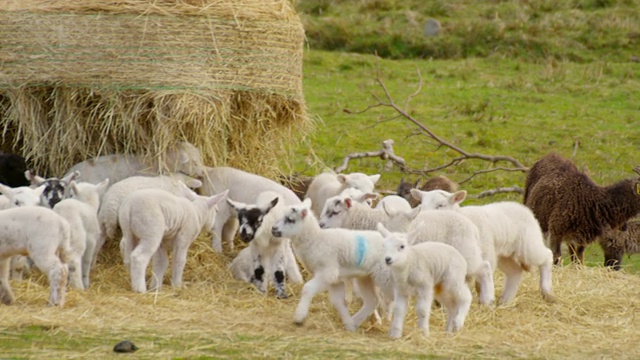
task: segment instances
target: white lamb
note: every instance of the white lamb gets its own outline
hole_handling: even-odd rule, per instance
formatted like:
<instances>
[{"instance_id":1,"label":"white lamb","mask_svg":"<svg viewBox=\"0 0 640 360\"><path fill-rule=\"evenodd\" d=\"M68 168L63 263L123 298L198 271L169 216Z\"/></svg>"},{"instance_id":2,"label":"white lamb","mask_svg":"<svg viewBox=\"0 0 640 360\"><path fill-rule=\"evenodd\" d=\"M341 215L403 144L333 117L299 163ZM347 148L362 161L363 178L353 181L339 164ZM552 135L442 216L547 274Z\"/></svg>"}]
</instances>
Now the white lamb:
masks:
<instances>
[{"instance_id":1,"label":"white lamb","mask_svg":"<svg viewBox=\"0 0 640 360\"><path fill-rule=\"evenodd\" d=\"M271 229L275 222L282 217L285 207L282 203L282 196L269 190L260 194L253 205L237 202L227 198L227 202L235 209L240 224L239 229L240 238L245 242L249 242L249 246L235 258L230 267L235 278L244 280L254 284L259 291L266 294L270 276L273 276L277 298L287 298L285 283L285 276L295 283L302 283L303 279L290 246L290 239L275 237L271 234ZM250 263L247 265L247 253L250 257Z\"/></svg>"},{"instance_id":2,"label":"white lamb","mask_svg":"<svg viewBox=\"0 0 640 360\"><path fill-rule=\"evenodd\" d=\"M396 195L388 195L379 200L375 207L376 208L382 208L385 206L395 209L399 211L411 211L412 209L411 204L404 198L400 196Z\"/></svg>"},{"instance_id":3,"label":"white lamb","mask_svg":"<svg viewBox=\"0 0 640 360\"><path fill-rule=\"evenodd\" d=\"M181 188L179 184L181 181L190 188L194 189L202 186L202 182L181 173L170 174L151 177L141 176L134 176L124 179L109 187L102 197L101 205L98 211L98 218L100 229L100 235L93 254L93 261L94 265L98 254L101 249L107 241L114 241L121 239L121 233L118 221L118 213L124 199L130 194L137 190L144 189L157 189L164 190L171 193L181 194Z\"/></svg>"},{"instance_id":4,"label":"white lamb","mask_svg":"<svg viewBox=\"0 0 640 360\"><path fill-rule=\"evenodd\" d=\"M16 255L28 255L33 261L36 267L48 276L50 291L49 304L62 306L64 304L68 270L67 264L70 257L70 229L67 221L50 209L38 206L31 206L6 209L0 212L0 298L3 303L8 305L13 303L15 299L9 283L9 274L11 258Z\"/></svg>"},{"instance_id":5,"label":"white lamb","mask_svg":"<svg viewBox=\"0 0 640 360\"><path fill-rule=\"evenodd\" d=\"M320 216L326 200L333 196L339 195L345 188L355 188L365 193L371 193L380 177L380 174L368 175L361 173L337 174L330 172L326 172L318 175L311 181L305 197L312 199L313 208L312 209L316 217Z\"/></svg>"},{"instance_id":6,"label":"white lamb","mask_svg":"<svg viewBox=\"0 0 640 360\"><path fill-rule=\"evenodd\" d=\"M375 285L379 285L386 293L392 293L391 275L383 260L384 254L383 238L378 231L359 231L343 229L321 229L311 209L311 201L308 197L301 205L290 206L272 228L272 234L277 237L287 237L291 239L294 251L307 270L313 273L313 277L303 287L301 298L295 313L294 322L299 325L303 324L307 316L312 299L318 293L328 289L331 302L338 312L346 329L354 332L361 323L373 313L376 308L378 300ZM361 308L352 318L345 303L345 281L356 278L363 303Z\"/></svg>"},{"instance_id":7,"label":"white lamb","mask_svg":"<svg viewBox=\"0 0 640 360\"><path fill-rule=\"evenodd\" d=\"M146 176L156 176L162 174L179 172L191 176L198 178L202 177L204 173L204 167L200 152L194 145L188 142L183 141L178 143L175 147L166 149L165 152L156 155L153 159L149 159L142 155L126 154L113 154L102 156L92 159L86 160L75 165L67 171L67 175L77 170L81 172L82 181L88 182L96 184L108 178L109 178L112 185L123 179L133 176L139 175Z\"/></svg>"},{"instance_id":8,"label":"white lamb","mask_svg":"<svg viewBox=\"0 0 640 360\"><path fill-rule=\"evenodd\" d=\"M0 201L0 207L5 209L7 208L27 206L38 206L40 203L40 197L45 187L44 185L36 188L31 188L27 186L12 188L3 184L0 184L0 191L3 195Z\"/></svg>"},{"instance_id":9,"label":"white lamb","mask_svg":"<svg viewBox=\"0 0 640 360\"><path fill-rule=\"evenodd\" d=\"M198 191L204 195L213 195L228 189L228 196L236 201L247 203L253 202L259 194L265 191L272 191L279 194L282 198L284 205L289 205L300 204L300 200L293 191L278 183L262 176L229 167L219 167L211 168L207 167L202 187ZM238 225L235 213L226 201L221 201L218 205L218 211L212 235L212 248L218 252L222 252L222 242L226 243L233 251L233 241Z\"/></svg>"},{"instance_id":10,"label":"white lamb","mask_svg":"<svg viewBox=\"0 0 640 360\"><path fill-rule=\"evenodd\" d=\"M418 325L423 331L425 336L429 336L429 325L430 311L434 297L445 308L447 315L446 332L456 332L462 328L471 304L472 295L465 281L467 270L467 264L463 256L454 248L448 244L436 242L426 242L410 246L405 233L392 233L379 223L378 230L385 238L385 263L391 267L394 284L394 299L393 318L389 335L392 339L401 337L408 306L408 297L417 292L416 309L418 317Z\"/></svg>"},{"instance_id":11,"label":"white lamb","mask_svg":"<svg viewBox=\"0 0 640 360\"><path fill-rule=\"evenodd\" d=\"M69 261L70 269L70 285L77 289L88 289L90 281L90 272L95 249L99 236L100 231L97 214L100 203L100 198L108 187L109 178L96 185L84 182L80 183L73 181L70 184L70 197L59 202L54 206L53 210L64 218L69 222L71 234L71 239L70 244L72 253Z\"/></svg>"},{"instance_id":12,"label":"white lamb","mask_svg":"<svg viewBox=\"0 0 640 360\"><path fill-rule=\"evenodd\" d=\"M466 217L455 211L447 210L427 210L421 209L417 211L413 210L410 214L417 214L409 226L407 233L407 238L410 244L414 244L431 241L442 242L450 245L460 252L467 262L467 276L474 279L478 284L479 300L480 304L488 305L492 304L495 298L493 276L493 269L489 261L482 257L481 245L478 228Z\"/></svg>"},{"instance_id":13,"label":"white lamb","mask_svg":"<svg viewBox=\"0 0 640 360\"><path fill-rule=\"evenodd\" d=\"M219 201L227 196L226 192L209 197L199 196L182 184L182 191L185 197L180 197L159 189L143 189L135 191L126 198L122 204L119 214L119 221L123 234L121 245L123 252L124 262L130 271L132 291L143 293L147 290L145 278L146 269L153 256L153 274L150 288L160 289L169 262L168 251L173 252L171 285L176 288L181 287L183 273L187 258L188 249L191 244L204 229L209 230L213 225L216 210L215 206Z\"/></svg>"},{"instance_id":14,"label":"white lamb","mask_svg":"<svg viewBox=\"0 0 640 360\"><path fill-rule=\"evenodd\" d=\"M347 195L340 194L329 198L325 203L319 219L319 225L323 228L343 228L355 230L377 230L377 223L382 223L393 231L406 231L408 222L395 221L389 214L391 212L395 214L395 210L390 204L382 203L381 207L372 208L366 204L354 200ZM403 210L411 212L413 210L410 206L407 208L401 206ZM370 197L375 197L375 194L368 193L364 195ZM402 214L402 211L397 212Z\"/></svg>"},{"instance_id":15,"label":"white lamb","mask_svg":"<svg viewBox=\"0 0 640 360\"><path fill-rule=\"evenodd\" d=\"M545 246L543 234L537 221L531 210L523 204L509 201L493 203L479 206L468 206L460 207L460 203L465 199L466 194L464 190L452 193L441 190L435 190L426 192L413 189L411 195L421 200L421 208L426 209L449 209L459 212L471 220L479 229L483 252L483 257L489 261L494 269L496 265L505 273L505 285L499 300L499 305L508 302L514 298L522 278L523 269L528 271L533 267L538 267L540 274L540 290L544 300L552 302L554 298L552 294L552 264L553 256L551 250Z\"/></svg>"}]
</instances>

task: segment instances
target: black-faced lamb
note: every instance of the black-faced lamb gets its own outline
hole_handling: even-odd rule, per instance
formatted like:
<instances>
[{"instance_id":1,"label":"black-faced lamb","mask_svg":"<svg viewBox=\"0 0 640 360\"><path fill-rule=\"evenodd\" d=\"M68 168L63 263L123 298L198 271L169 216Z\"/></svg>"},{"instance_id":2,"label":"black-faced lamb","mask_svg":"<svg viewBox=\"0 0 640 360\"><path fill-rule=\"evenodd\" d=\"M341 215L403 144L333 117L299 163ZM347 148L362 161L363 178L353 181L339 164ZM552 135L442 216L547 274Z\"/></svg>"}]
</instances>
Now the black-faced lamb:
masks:
<instances>
[{"instance_id":1,"label":"black-faced lamb","mask_svg":"<svg viewBox=\"0 0 640 360\"><path fill-rule=\"evenodd\" d=\"M431 242L410 245L405 233L392 233L379 223L378 230L385 238L385 263L391 268L394 285L394 299L393 318L389 335L393 338L399 338L402 334L403 325L408 306L408 298L415 293L417 294L416 307L416 312L418 316L418 325L428 337L430 312L434 297L447 311L447 320L445 330L449 332L456 332L462 328L471 304L472 296L465 280L467 272L467 263L463 256L453 247L445 243Z\"/></svg>"},{"instance_id":2,"label":"black-faced lamb","mask_svg":"<svg viewBox=\"0 0 640 360\"><path fill-rule=\"evenodd\" d=\"M216 210L215 206L219 201L227 196L226 192L209 197L198 196L182 183L182 193L185 197L174 195L163 190L155 189L145 189L137 190L126 197L120 208L119 215L119 221L123 234L121 245L124 261L130 272L132 291L143 293L147 290L145 278L146 269L153 256L153 274L151 282L151 289L160 289L169 261L169 251L173 252L171 285L175 288L180 288L182 284L182 277L187 258L188 249L192 243L203 230L212 228Z\"/></svg>"},{"instance_id":3,"label":"black-faced lamb","mask_svg":"<svg viewBox=\"0 0 640 360\"><path fill-rule=\"evenodd\" d=\"M612 268L615 270L620 270L622 265L622 259L625 254L635 254L640 253L640 220L635 219L628 222L620 229L608 229L598 238L598 242L604 253L604 265Z\"/></svg>"},{"instance_id":4,"label":"black-faced lamb","mask_svg":"<svg viewBox=\"0 0 640 360\"><path fill-rule=\"evenodd\" d=\"M45 186L40 196L40 205L50 208L52 208L59 202L69 196L69 185L73 180L77 180L81 174L77 171L75 171L70 173L61 179L54 177L45 179L28 170L23 174L30 182L32 187L38 187Z\"/></svg>"},{"instance_id":5,"label":"black-faced lamb","mask_svg":"<svg viewBox=\"0 0 640 360\"><path fill-rule=\"evenodd\" d=\"M246 204L227 198L227 202L235 209L240 226L238 230L241 240L249 243L248 250L252 260L250 267L246 266L245 254L238 255L230 265L235 278L248 279L261 293L267 293L269 278L272 276L277 298L287 298L285 279L289 278L296 283L301 283L303 280L290 245L290 239L275 237L271 234L271 229L277 220L281 218L284 212L285 206L280 195L271 191L267 191L260 194L253 204Z\"/></svg>"},{"instance_id":6,"label":"black-faced lamb","mask_svg":"<svg viewBox=\"0 0 640 360\"><path fill-rule=\"evenodd\" d=\"M561 241L567 241L573 262L583 263L584 251L585 247L594 241L608 229L618 229L640 212L640 178L622 180L607 186L599 186L583 172L579 171L572 162L555 153L551 153L537 161L528 172L525 184L524 204L531 208L544 233L548 234L550 246L553 253L555 264L559 264L561 259ZM640 166L633 170L640 175Z\"/></svg>"}]
</instances>

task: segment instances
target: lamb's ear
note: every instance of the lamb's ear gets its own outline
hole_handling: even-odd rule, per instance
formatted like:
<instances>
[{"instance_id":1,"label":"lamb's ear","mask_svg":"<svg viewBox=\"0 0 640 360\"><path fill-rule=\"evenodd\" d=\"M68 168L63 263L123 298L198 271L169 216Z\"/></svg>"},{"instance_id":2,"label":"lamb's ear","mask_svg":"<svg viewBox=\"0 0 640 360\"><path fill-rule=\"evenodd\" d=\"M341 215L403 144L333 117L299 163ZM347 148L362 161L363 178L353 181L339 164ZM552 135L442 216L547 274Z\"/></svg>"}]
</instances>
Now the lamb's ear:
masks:
<instances>
[{"instance_id":1,"label":"lamb's ear","mask_svg":"<svg viewBox=\"0 0 640 360\"><path fill-rule=\"evenodd\" d=\"M79 180L80 178L80 172L77 170L75 171L63 178L61 180L67 183L68 185L71 181L75 180Z\"/></svg>"},{"instance_id":2,"label":"lamb's ear","mask_svg":"<svg viewBox=\"0 0 640 360\"><path fill-rule=\"evenodd\" d=\"M199 188L203 185L202 181L201 181L197 179L190 179L185 182L185 183L189 188L194 189Z\"/></svg>"},{"instance_id":3,"label":"lamb's ear","mask_svg":"<svg viewBox=\"0 0 640 360\"><path fill-rule=\"evenodd\" d=\"M109 185L110 180L107 178L96 185L96 189L99 195L103 195L106 191Z\"/></svg>"},{"instance_id":4,"label":"lamb's ear","mask_svg":"<svg viewBox=\"0 0 640 360\"><path fill-rule=\"evenodd\" d=\"M38 186L43 183L46 179L42 178L43 177L38 176L30 170L26 170L25 172L25 176L27 180L29 180L32 186Z\"/></svg>"},{"instance_id":5,"label":"lamb's ear","mask_svg":"<svg viewBox=\"0 0 640 360\"><path fill-rule=\"evenodd\" d=\"M38 196L41 196L44 191L46 187L46 185L41 185L34 189L34 193Z\"/></svg>"},{"instance_id":6,"label":"lamb's ear","mask_svg":"<svg viewBox=\"0 0 640 360\"><path fill-rule=\"evenodd\" d=\"M410 190L411 196L416 200L422 200L422 192L419 190L414 188Z\"/></svg>"},{"instance_id":7,"label":"lamb's ear","mask_svg":"<svg viewBox=\"0 0 640 360\"><path fill-rule=\"evenodd\" d=\"M207 200L207 204L210 209L212 207L219 203L222 199L227 198L228 193L228 189L226 189L226 190L220 193L210 197Z\"/></svg>"},{"instance_id":8,"label":"lamb's ear","mask_svg":"<svg viewBox=\"0 0 640 360\"><path fill-rule=\"evenodd\" d=\"M198 198L198 195L186 186L182 181L178 181L178 185L183 195L184 196L191 201L193 201Z\"/></svg>"},{"instance_id":9,"label":"lamb's ear","mask_svg":"<svg viewBox=\"0 0 640 360\"><path fill-rule=\"evenodd\" d=\"M68 191L68 195L72 196L76 196L78 193L77 183L75 181L71 181L69 184Z\"/></svg>"},{"instance_id":10,"label":"lamb's ear","mask_svg":"<svg viewBox=\"0 0 640 360\"><path fill-rule=\"evenodd\" d=\"M350 209L352 206L352 202L353 200L351 198L347 197L344 199L344 203L347 209Z\"/></svg>"},{"instance_id":11,"label":"lamb's ear","mask_svg":"<svg viewBox=\"0 0 640 360\"><path fill-rule=\"evenodd\" d=\"M381 233L384 237L388 237L391 233L382 223L378 222L377 225L377 231Z\"/></svg>"},{"instance_id":12,"label":"lamb's ear","mask_svg":"<svg viewBox=\"0 0 640 360\"><path fill-rule=\"evenodd\" d=\"M308 209L310 208L312 204L312 200L309 198L305 198L302 203L303 206Z\"/></svg>"},{"instance_id":13,"label":"lamb's ear","mask_svg":"<svg viewBox=\"0 0 640 360\"><path fill-rule=\"evenodd\" d=\"M467 193L466 190L461 190L454 193L450 201L454 204L458 204L462 202L466 197Z\"/></svg>"},{"instance_id":14,"label":"lamb's ear","mask_svg":"<svg viewBox=\"0 0 640 360\"><path fill-rule=\"evenodd\" d=\"M236 210L236 212L240 209L245 208L246 206L246 204L239 202L234 201L231 199L227 197L226 200L226 201L232 208ZM227 190L226 190L227 192L229 191Z\"/></svg>"},{"instance_id":15,"label":"lamb's ear","mask_svg":"<svg viewBox=\"0 0 640 360\"><path fill-rule=\"evenodd\" d=\"M277 198L276 196L269 204L266 208L262 210L263 214L266 214L272 209L276 206L279 200L278 196Z\"/></svg>"},{"instance_id":16,"label":"lamb's ear","mask_svg":"<svg viewBox=\"0 0 640 360\"><path fill-rule=\"evenodd\" d=\"M370 175L369 178L372 182L374 184L380 179L381 175L380 174L376 174L374 175Z\"/></svg>"},{"instance_id":17,"label":"lamb's ear","mask_svg":"<svg viewBox=\"0 0 640 360\"><path fill-rule=\"evenodd\" d=\"M347 179L346 175L342 174L338 174L336 177L339 182L344 185L347 183Z\"/></svg>"},{"instance_id":18,"label":"lamb's ear","mask_svg":"<svg viewBox=\"0 0 640 360\"><path fill-rule=\"evenodd\" d=\"M366 193L362 195L362 201L370 200L374 200L378 198L379 194L377 193Z\"/></svg>"},{"instance_id":19,"label":"lamb's ear","mask_svg":"<svg viewBox=\"0 0 640 360\"><path fill-rule=\"evenodd\" d=\"M409 220L412 221L415 219L420 212L421 210L420 206L419 206L415 208L414 208L408 213L407 214Z\"/></svg>"},{"instance_id":20,"label":"lamb's ear","mask_svg":"<svg viewBox=\"0 0 640 360\"><path fill-rule=\"evenodd\" d=\"M389 205L385 202L383 202L382 205L382 207L386 214L390 217L396 216L397 212L393 207Z\"/></svg>"}]
</instances>

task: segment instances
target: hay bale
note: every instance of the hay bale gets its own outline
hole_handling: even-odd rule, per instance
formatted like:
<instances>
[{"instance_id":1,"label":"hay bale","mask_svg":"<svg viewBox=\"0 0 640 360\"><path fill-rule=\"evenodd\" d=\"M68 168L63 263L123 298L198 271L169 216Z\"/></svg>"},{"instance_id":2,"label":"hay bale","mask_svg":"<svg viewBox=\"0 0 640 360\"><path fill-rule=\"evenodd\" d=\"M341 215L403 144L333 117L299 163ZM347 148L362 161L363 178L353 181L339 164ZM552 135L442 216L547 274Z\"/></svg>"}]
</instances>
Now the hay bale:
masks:
<instances>
[{"instance_id":1,"label":"hay bale","mask_svg":"<svg viewBox=\"0 0 640 360\"><path fill-rule=\"evenodd\" d=\"M265 174L274 173L292 141L310 129L302 89L302 54L304 31L295 11L288 0L165 0L75 1L15 0L4 2L0 16L0 122L4 136L2 150L20 153L32 162L39 173L59 175L74 164L87 158L112 153L133 153L154 156L181 140L190 141L201 149L205 163L212 165L230 165Z\"/></svg>"}]
</instances>

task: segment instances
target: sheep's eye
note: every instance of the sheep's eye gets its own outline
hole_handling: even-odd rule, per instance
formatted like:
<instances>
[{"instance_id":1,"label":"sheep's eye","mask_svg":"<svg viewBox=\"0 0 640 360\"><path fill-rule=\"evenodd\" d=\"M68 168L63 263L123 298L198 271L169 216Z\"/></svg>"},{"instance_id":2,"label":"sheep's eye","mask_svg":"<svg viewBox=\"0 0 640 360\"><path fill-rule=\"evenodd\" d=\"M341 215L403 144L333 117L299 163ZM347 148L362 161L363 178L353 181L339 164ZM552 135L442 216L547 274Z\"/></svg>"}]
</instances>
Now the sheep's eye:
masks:
<instances>
[{"instance_id":1,"label":"sheep's eye","mask_svg":"<svg viewBox=\"0 0 640 360\"><path fill-rule=\"evenodd\" d=\"M440 209L444 207L445 206L441 204L437 204L439 205L436 205L436 209Z\"/></svg>"},{"instance_id":2,"label":"sheep's eye","mask_svg":"<svg viewBox=\"0 0 640 360\"><path fill-rule=\"evenodd\" d=\"M406 245L400 245L399 249L402 250L404 250L405 246Z\"/></svg>"},{"instance_id":3,"label":"sheep's eye","mask_svg":"<svg viewBox=\"0 0 640 360\"><path fill-rule=\"evenodd\" d=\"M291 219L293 218L287 217L285 219L285 223L286 223L290 224L295 222L295 220Z\"/></svg>"},{"instance_id":4,"label":"sheep's eye","mask_svg":"<svg viewBox=\"0 0 640 360\"><path fill-rule=\"evenodd\" d=\"M333 211L329 213L328 212L328 217L331 218L331 217L339 215L341 213L338 211Z\"/></svg>"},{"instance_id":5,"label":"sheep's eye","mask_svg":"<svg viewBox=\"0 0 640 360\"><path fill-rule=\"evenodd\" d=\"M14 203L14 205L19 206L21 205L20 202L21 201L16 200Z\"/></svg>"}]
</instances>

